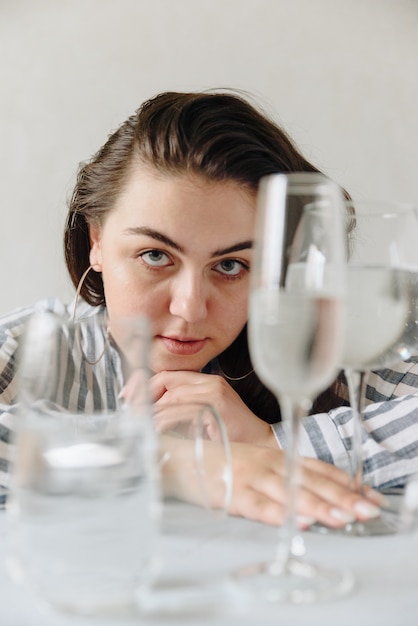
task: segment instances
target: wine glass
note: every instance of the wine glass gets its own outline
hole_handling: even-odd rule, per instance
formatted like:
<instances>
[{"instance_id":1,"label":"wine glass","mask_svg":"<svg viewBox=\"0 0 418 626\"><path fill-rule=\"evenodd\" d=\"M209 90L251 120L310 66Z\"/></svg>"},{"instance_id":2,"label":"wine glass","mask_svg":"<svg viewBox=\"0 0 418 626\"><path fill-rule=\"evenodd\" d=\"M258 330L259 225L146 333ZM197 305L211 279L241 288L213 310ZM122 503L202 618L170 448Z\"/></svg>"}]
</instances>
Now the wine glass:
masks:
<instances>
[{"instance_id":1,"label":"wine glass","mask_svg":"<svg viewBox=\"0 0 418 626\"><path fill-rule=\"evenodd\" d=\"M227 609L233 596L228 572L224 568L221 547L214 541L223 531L232 495L232 469L231 454L226 429L221 417L214 407L208 403L184 402L182 403L155 405L153 413L156 427L160 432L160 460L162 472L161 550L162 561L159 574L150 587L144 588L138 596L138 605L142 612L149 615L171 615L176 612L206 615ZM217 549L220 555L215 559Z\"/></svg>"},{"instance_id":2,"label":"wine glass","mask_svg":"<svg viewBox=\"0 0 418 626\"><path fill-rule=\"evenodd\" d=\"M113 327L105 317L96 316L75 321L45 311L37 313L29 319L20 352L20 407L17 423L16 456L14 463L11 499L8 509L10 527L7 563L11 574L42 605L69 613L94 614L134 607L137 587L149 583L157 554L159 481L156 440L148 397L146 365L148 339L146 323L142 319L118 320L118 337L129 344L131 351L123 363L112 334ZM122 403L119 398L125 377L135 373L130 404Z\"/></svg>"},{"instance_id":3,"label":"wine glass","mask_svg":"<svg viewBox=\"0 0 418 626\"><path fill-rule=\"evenodd\" d=\"M343 325L346 243L344 232L344 203L341 189L325 176L315 173L273 174L262 179L260 187L251 282L249 317L249 347L255 369L261 380L277 395L283 419L290 424L290 440L286 449L287 467L287 503L284 522L275 555L270 562L249 565L236 573L236 580L273 602L308 603L343 595L352 589L354 580L350 572L325 568L309 563L300 556L304 549L302 538L297 534L295 519L298 478L297 440L300 420L310 409L313 398L330 384L336 375L341 356Z\"/></svg>"},{"instance_id":4,"label":"wine glass","mask_svg":"<svg viewBox=\"0 0 418 626\"><path fill-rule=\"evenodd\" d=\"M348 386L350 403L354 416L351 456L353 487L361 492L363 479L361 423L363 415L365 394L368 375L371 370L380 370L402 360L409 358L418 345L417 321L418 317L418 222L416 210L412 205L394 202L363 201L347 203L349 254L347 271L346 330L342 362ZM398 523L396 512L389 506L385 511L383 507L380 517L366 522L355 521L337 532L358 535L390 534L397 531Z\"/></svg>"}]
</instances>

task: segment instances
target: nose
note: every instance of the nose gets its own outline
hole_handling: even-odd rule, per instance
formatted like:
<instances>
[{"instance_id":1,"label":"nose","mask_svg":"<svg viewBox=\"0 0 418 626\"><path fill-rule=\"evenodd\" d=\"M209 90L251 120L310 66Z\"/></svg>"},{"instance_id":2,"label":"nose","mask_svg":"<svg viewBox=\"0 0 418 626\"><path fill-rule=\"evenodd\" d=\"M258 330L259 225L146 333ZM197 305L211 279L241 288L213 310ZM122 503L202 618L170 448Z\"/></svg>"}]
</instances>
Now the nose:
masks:
<instances>
[{"instance_id":1,"label":"nose","mask_svg":"<svg viewBox=\"0 0 418 626\"><path fill-rule=\"evenodd\" d=\"M189 323L196 323L206 318L207 314L207 297L203 276L194 272L185 270L177 275L171 286L170 311L171 315L181 317Z\"/></svg>"}]
</instances>

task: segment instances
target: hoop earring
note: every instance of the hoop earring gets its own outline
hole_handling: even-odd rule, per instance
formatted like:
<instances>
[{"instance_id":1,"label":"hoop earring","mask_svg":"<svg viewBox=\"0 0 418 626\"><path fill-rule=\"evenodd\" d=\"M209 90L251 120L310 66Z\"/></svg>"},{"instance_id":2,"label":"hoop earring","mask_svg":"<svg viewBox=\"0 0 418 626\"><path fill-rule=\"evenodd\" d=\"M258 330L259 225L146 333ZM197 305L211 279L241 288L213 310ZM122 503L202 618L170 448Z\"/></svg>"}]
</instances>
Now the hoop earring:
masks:
<instances>
[{"instance_id":1,"label":"hoop earring","mask_svg":"<svg viewBox=\"0 0 418 626\"><path fill-rule=\"evenodd\" d=\"M253 372L254 374L254 369L253 367L250 371L243 375L238 377L232 377L228 375L224 372L220 366L219 365L220 372L224 378L230 381L238 381L243 380L250 376Z\"/></svg>"},{"instance_id":2,"label":"hoop earring","mask_svg":"<svg viewBox=\"0 0 418 626\"><path fill-rule=\"evenodd\" d=\"M86 277L89 272L93 269L93 265L89 265L89 267L85 270L80 279L77 287L74 302L73 312L72 317L72 321L75 322L76 320L76 312L79 298L82 287Z\"/></svg>"},{"instance_id":3,"label":"hoop earring","mask_svg":"<svg viewBox=\"0 0 418 626\"><path fill-rule=\"evenodd\" d=\"M76 321L76 316L77 306L82 286L87 275L94 267L91 264L84 272L81 277L77 287L74 302L72 321L74 324ZM87 357L83 349L82 345L80 340L81 351L85 359L88 364L93 366L98 364L103 357L105 353L106 349L106 344L109 339L109 330L107 326L105 333L105 337L103 350L99 357L95 361L90 361Z\"/></svg>"}]
</instances>

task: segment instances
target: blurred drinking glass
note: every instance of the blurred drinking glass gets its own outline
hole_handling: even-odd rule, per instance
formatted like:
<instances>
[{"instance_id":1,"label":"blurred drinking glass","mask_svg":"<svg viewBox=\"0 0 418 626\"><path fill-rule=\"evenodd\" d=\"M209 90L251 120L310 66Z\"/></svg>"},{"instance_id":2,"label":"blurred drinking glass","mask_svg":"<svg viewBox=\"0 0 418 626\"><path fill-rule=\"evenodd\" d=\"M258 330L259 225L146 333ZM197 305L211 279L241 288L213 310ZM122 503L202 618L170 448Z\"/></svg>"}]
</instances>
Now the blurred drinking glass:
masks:
<instances>
[{"instance_id":1,"label":"blurred drinking glass","mask_svg":"<svg viewBox=\"0 0 418 626\"><path fill-rule=\"evenodd\" d=\"M22 348L20 365L21 389L11 501L8 507L11 531L7 562L13 577L26 586L46 605L69 612L91 614L120 609L134 604L135 591L152 579L157 553L159 484L156 457L156 441L148 398L147 371L148 331L144 319L118 320L117 344L106 318L89 317L75 322L45 312L34 315L28 323ZM135 381L131 386L130 403L120 401L120 392L128 377ZM121 345L124 341L131 348L130 354L122 356Z\"/></svg>"},{"instance_id":2,"label":"blurred drinking glass","mask_svg":"<svg viewBox=\"0 0 418 626\"><path fill-rule=\"evenodd\" d=\"M395 202L371 201L347 202L349 253L347 272L346 323L343 354L341 361L348 384L350 402L354 415L351 453L353 488L361 492L363 479L363 446L361 425L367 403L366 392L369 371L382 370L410 357L418 345L417 321L418 317L418 222L416 206ZM388 499L388 507L382 509L380 517L366 522L354 521L338 532L353 535L391 534L400 530L398 512L393 506L395 501Z\"/></svg>"},{"instance_id":3,"label":"blurred drinking glass","mask_svg":"<svg viewBox=\"0 0 418 626\"><path fill-rule=\"evenodd\" d=\"M162 471L161 551L163 566L153 585L142 594L139 604L143 611L153 614L191 613L195 616L199 613L206 614L230 609L234 590L229 577L229 567L225 565L222 544L216 542L216 538L224 532L232 491L232 463L227 433L222 419L212 405L194 402L162 405L154 407L154 419L160 434L160 460Z\"/></svg>"},{"instance_id":4,"label":"blurred drinking glass","mask_svg":"<svg viewBox=\"0 0 418 626\"><path fill-rule=\"evenodd\" d=\"M302 536L297 530L296 517L299 482L298 434L301 419L310 411L313 399L331 384L336 375L341 356L344 325L344 309L346 237L344 231L344 204L342 190L333 181L318 173L297 172L288 174L273 174L262 179L258 196L257 217L251 279L249 318L249 343L251 358L256 372L265 385L275 394L280 405L283 420L288 427L288 444L286 448L286 506L284 523L280 531L280 540L272 552L271 561L250 564L236 573L236 578L248 591L264 597L271 602L311 603L344 595L352 591L354 580L352 574L344 569L323 567L305 560Z\"/></svg>"}]
</instances>

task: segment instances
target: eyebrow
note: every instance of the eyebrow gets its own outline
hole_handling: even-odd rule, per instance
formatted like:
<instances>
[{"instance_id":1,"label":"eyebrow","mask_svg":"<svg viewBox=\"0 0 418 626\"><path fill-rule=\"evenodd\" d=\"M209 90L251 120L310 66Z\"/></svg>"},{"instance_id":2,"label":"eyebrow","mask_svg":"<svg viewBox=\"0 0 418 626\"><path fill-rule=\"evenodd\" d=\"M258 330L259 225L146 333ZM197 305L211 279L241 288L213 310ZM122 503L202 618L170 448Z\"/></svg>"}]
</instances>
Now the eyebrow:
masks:
<instances>
[{"instance_id":1,"label":"eyebrow","mask_svg":"<svg viewBox=\"0 0 418 626\"><path fill-rule=\"evenodd\" d=\"M144 235L152 238L176 250L181 253L185 252L184 248L166 235L154 229L147 227L130 227L123 232L129 235ZM253 248L253 240L247 240L222 249L217 249L212 253L212 257L221 256L242 250Z\"/></svg>"}]
</instances>

